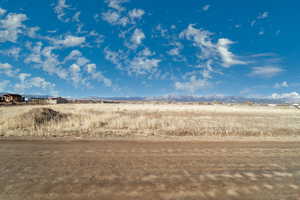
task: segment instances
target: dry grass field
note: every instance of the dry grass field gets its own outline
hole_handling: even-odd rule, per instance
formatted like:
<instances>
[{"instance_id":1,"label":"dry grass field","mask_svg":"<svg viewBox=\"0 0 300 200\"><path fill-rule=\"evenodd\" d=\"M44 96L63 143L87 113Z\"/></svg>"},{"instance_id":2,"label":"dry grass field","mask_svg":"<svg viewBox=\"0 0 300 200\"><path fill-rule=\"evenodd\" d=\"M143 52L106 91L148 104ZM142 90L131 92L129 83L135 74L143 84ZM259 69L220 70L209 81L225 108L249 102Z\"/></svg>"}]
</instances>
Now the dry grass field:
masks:
<instances>
[{"instance_id":1,"label":"dry grass field","mask_svg":"<svg viewBox=\"0 0 300 200\"><path fill-rule=\"evenodd\" d=\"M212 136L216 137L231 136L247 137L250 136L276 137L289 136L296 136L300 135L300 110L287 107L277 107L238 105L229 106L227 105L198 105L176 104L166 104L162 105L154 104L122 104L65 104L45 106L18 106L0 107L0 136L50 136L59 137L63 136L80 137L124 137L147 136Z\"/></svg>"}]
</instances>

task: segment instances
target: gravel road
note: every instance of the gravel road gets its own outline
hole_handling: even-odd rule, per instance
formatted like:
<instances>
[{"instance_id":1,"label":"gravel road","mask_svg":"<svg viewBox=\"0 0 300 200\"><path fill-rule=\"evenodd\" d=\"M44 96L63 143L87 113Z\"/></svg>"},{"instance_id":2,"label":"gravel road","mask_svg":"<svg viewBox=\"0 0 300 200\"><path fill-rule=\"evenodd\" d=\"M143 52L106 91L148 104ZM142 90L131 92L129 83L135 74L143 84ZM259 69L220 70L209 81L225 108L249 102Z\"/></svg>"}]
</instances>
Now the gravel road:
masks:
<instances>
[{"instance_id":1,"label":"gravel road","mask_svg":"<svg viewBox=\"0 0 300 200\"><path fill-rule=\"evenodd\" d=\"M300 200L300 142L196 142L128 140L78 141L36 141L0 140L0 200L86 200L90 199L135 200L163 200L236 199L261 199Z\"/></svg>"}]
</instances>

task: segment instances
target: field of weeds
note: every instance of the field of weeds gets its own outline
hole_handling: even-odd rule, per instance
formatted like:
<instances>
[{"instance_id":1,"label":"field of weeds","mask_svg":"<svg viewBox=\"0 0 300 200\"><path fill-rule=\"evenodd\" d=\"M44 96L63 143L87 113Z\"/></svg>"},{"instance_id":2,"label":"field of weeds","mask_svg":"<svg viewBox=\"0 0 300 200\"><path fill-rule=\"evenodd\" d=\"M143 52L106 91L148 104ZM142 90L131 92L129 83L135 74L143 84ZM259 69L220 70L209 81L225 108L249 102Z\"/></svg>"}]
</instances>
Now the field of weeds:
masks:
<instances>
[{"instance_id":1,"label":"field of weeds","mask_svg":"<svg viewBox=\"0 0 300 200\"><path fill-rule=\"evenodd\" d=\"M164 105L148 104L60 104L62 105L40 106L18 106L0 107L0 136L45 136L62 137L66 136L79 137L123 137L146 136L213 136L217 137L232 136L246 137L251 136L276 137L285 136L296 136L300 135L300 111L294 108L239 105L230 106L224 105L202 105L168 104Z\"/></svg>"}]
</instances>

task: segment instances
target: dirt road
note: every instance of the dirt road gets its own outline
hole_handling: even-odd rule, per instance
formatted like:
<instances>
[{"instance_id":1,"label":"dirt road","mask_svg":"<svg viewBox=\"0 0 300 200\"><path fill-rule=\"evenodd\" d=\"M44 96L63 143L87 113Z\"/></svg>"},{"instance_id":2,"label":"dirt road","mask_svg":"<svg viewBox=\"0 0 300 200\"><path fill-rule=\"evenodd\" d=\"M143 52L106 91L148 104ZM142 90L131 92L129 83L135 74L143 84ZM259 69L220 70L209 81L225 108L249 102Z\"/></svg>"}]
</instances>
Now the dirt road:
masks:
<instances>
[{"instance_id":1,"label":"dirt road","mask_svg":"<svg viewBox=\"0 0 300 200\"><path fill-rule=\"evenodd\" d=\"M151 141L79 141L72 142L68 141L2 141L0 143L0 200L34 200L38 199L45 200L75 200L102 199L125 200L129 199L144 200L155 200L164 199L168 200L217 199L261 199L300 200L300 142L179 142L171 141L167 142Z\"/></svg>"}]
</instances>

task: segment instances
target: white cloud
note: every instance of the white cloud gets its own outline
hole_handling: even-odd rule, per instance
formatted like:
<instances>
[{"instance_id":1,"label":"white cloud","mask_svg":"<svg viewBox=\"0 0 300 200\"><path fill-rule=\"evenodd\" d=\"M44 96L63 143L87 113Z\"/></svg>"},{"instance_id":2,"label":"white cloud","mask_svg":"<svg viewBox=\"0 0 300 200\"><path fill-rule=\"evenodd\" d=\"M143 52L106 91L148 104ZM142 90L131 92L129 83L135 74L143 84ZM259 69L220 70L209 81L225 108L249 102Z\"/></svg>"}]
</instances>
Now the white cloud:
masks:
<instances>
[{"instance_id":1,"label":"white cloud","mask_svg":"<svg viewBox=\"0 0 300 200\"><path fill-rule=\"evenodd\" d=\"M127 17L122 17L120 13L116 11L109 10L109 11L102 13L102 19L107 22L113 25L117 25L126 26L129 22L129 18Z\"/></svg>"},{"instance_id":2,"label":"white cloud","mask_svg":"<svg viewBox=\"0 0 300 200\"><path fill-rule=\"evenodd\" d=\"M27 28L27 35L32 38L34 38L38 37L37 32L38 31L41 29L38 27L29 27L31 28Z\"/></svg>"},{"instance_id":3,"label":"white cloud","mask_svg":"<svg viewBox=\"0 0 300 200\"><path fill-rule=\"evenodd\" d=\"M70 69L72 73L77 73L81 71L79 70L81 70L79 65L75 64L72 64L70 67Z\"/></svg>"},{"instance_id":4,"label":"white cloud","mask_svg":"<svg viewBox=\"0 0 300 200\"><path fill-rule=\"evenodd\" d=\"M248 75L253 76L257 76L269 78L277 75L282 72L283 72L283 69L279 67L275 66L263 66L259 67L254 67L252 68L252 72Z\"/></svg>"},{"instance_id":5,"label":"white cloud","mask_svg":"<svg viewBox=\"0 0 300 200\"><path fill-rule=\"evenodd\" d=\"M229 46L234 43L230 40L226 38L220 38L216 44L213 41L211 37L213 35L211 32L201 29L194 28L194 26L193 25L189 25L187 29L180 33L180 38L185 38L185 39L193 41L194 46L195 46L200 49L200 51L198 57L201 60L213 60L216 62L220 62L221 59L221 65L224 67L231 67L232 65L243 64L248 64L245 62L237 59L237 57L233 53L229 51Z\"/></svg>"},{"instance_id":6,"label":"white cloud","mask_svg":"<svg viewBox=\"0 0 300 200\"><path fill-rule=\"evenodd\" d=\"M120 69L124 70L128 72L128 74L144 75L148 73L152 73L156 72L158 67L161 60L156 58L151 58L155 53L146 48L139 52L137 54L133 59L130 59L128 53L125 52L120 50L118 51L113 51L107 48L106 47L104 51L105 55L105 58L110 61L114 64Z\"/></svg>"},{"instance_id":7,"label":"white cloud","mask_svg":"<svg viewBox=\"0 0 300 200\"><path fill-rule=\"evenodd\" d=\"M181 90L186 91L193 93L200 89L205 88L210 85L209 84L208 81L203 79L197 79L196 76L191 76L189 80L190 81L184 82L177 82L175 83L175 87L177 90Z\"/></svg>"},{"instance_id":8,"label":"white cloud","mask_svg":"<svg viewBox=\"0 0 300 200\"><path fill-rule=\"evenodd\" d=\"M292 92L290 93L281 93L283 94L274 93L272 94L272 98L275 99L299 99L300 101L300 94L296 92Z\"/></svg>"},{"instance_id":9,"label":"white cloud","mask_svg":"<svg viewBox=\"0 0 300 200\"><path fill-rule=\"evenodd\" d=\"M53 94L57 92L54 90L55 86L55 84L47 81L43 78L42 77L38 77L28 78L32 75L28 74L22 73L19 75L20 83L16 83L14 87L16 91L20 92L24 92L27 89L33 88L37 88L48 91Z\"/></svg>"},{"instance_id":10,"label":"white cloud","mask_svg":"<svg viewBox=\"0 0 300 200\"><path fill-rule=\"evenodd\" d=\"M44 89L52 88L56 85L49 82L48 82L43 78L39 77L35 77L30 80L30 84L34 87L36 87Z\"/></svg>"},{"instance_id":11,"label":"white cloud","mask_svg":"<svg viewBox=\"0 0 300 200\"><path fill-rule=\"evenodd\" d=\"M78 50L72 50L70 54L64 59L64 63L68 62L69 61L76 61L76 64L80 66L83 66L89 63L90 61L90 60L83 56L81 52Z\"/></svg>"},{"instance_id":12,"label":"white cloud","mask_svg":"<svg viewBox=\"0 0 300 200\"><path fill-rule=\"evenodd\" d=\"M287 82L288 81L283 81L282 83L276 83L274 86L274 88L278 89L290 87L289 86Z\"/></svg>"},{"instance_id":13,"label":"white cloud","mask_svg":"<svg viewBox=\"0 0 300 200\"><path fill-rule=\"evenodd\" d=\"M92 78L100 82L103 82L106 87L112 87L113 85L112 86L112 81L104 76L101 72L96 72L92 74Z\"/></svg>"},{"instance_id":14,"label":"white cloud","mask_svg":"<svg viewBox=\"0 0 300 200\"><path fill-rule=\"evenodd\" d=\"M103 20L113 25L127 26L129 24L136 24L138 20L140 20L145 13L145 11L144 10L135 8L127 12L127 10L126 8L122 6L122 4L128 2L127 0L106 0L107 5L111 8L107 11L102 13L101 15ZM95 17L96 19L99 17L98 13Z\"/></svg>"},{"instance_id":15,"label":"white cloud","mask_svg":"<svg viewBox=\"0 0 300 200\"><path fill-rule=\"evenodd\" d=\"M157 59L153 59L145 57L135 57L134 59L130 61L129 65L130 67L129 71L133 73L142 75L148 73L155 72L161 60Z\"/></svg>"},{"instance_id":16,"label":"white cloud","mask_svg":"<svg viewBox=\"0 0 300 200\"><path fill-rule=\"evenodd\" d=\"M92 63L88 63L91 61L89 59L85 58L79 50L74 50L64 59L64 63L68 62L69 61L73 61L77 62L71 65L69 71L70 69L71 78L72 82L77 86L80 84L82 84L86 86L90 86L90 85L89 81L93 79L99 82L102 82L105 86L110 87L112 86L112 81L104 76L102 73L96 70L96 64ZM87 73L88 74L84 74L84 69Z\"/></svg>"},{"instance_id":17,"label":"white cloud","mask_svg":"<svg viewBox=\"0 0 300 200\"><path fill-rule=\"evenodd\" d=\"M72 50L68 56L64 59L64 62L71 60L76 60L83 55L82 54L79 50Z\"/></svg>"},{"instance_id":18,"label":"white cloud","mask_svg":"<svg viewBox=\"0 0 300 200\"><path fill-rule=\"evenodd\" d=\"M167 54L174 56L179 56L180 54L180 48L176 47L174 48L173 48L167 52L169 53Z\"/></svg>"},{"instance_id":19,"label":"white cloud","mask_svg":"<svg viewBox=\"0 0 300 200\"><path fill-rule=\"evenodd\" d=\"M238 60L235 55L231 52L229 50L229 45L233 44L234 43L230 40L225 38L221 38L220 40L219 38L217 45L217 49L221 57L223 63L221 64L225 67L229 67L233 65L238 65L238 64L242 65L247 64L246 62Z\"/></svg>"},{"instance_id":20,"label":"white cloud","mask_svg":"<svg viewBox=\"0 0 300 200\"><path fill-rule=\"evenodd\" d=\"M10 42L16 42L18 38L19 34L23 33L23 29L27 26L23 25L23 22L27 20L27 16L24 14L19 14L11 13L7 15L5 19L0 20L0 43L9 41Z\"/></svg>"},{"instance_id":21,"label":"white cloud","mask_svg":"<svg viewBox=\"0 0 300 200\"><path fill-rule=\"evenodd\" d=\"M37 63L41 63L42 61L42 57L41 59L42 53L42 44L41 42L37 42L35 46L30 45L30 46L27 47L31 50L31 54L27 56L25 60L23 61L26 63L31 63L29 62Z\"/></svg>"},{"instance_id":22,"label":"white cloud","mask_svg":"<svg viewBox=\"0 0 300 200\"><path fill-rule=\"evenodd\" d=\"M138 46L142 44L142 42L145 38L145 35L141 29L135 29L134 33L132 35L131 40L130 38L131 44L128 45L129 48L133 48L134 49L138 47Z\"/></svg>"},{"instance_id":23,"label":"white cloud","mask_svg":"<svg viewBox=\"0 0 300 200\"><path fill-rule=\"evenodd\" d=\"M18 79L19 78L21 82L25 81L27 78L31 76L31 74L25 73L21 73L18 75Z\"/></svg>"},{"instance_id":24,"label":"white cloud","mask_svg":"<svg viewBox=\"0 0 300 200\"><path fill-rule=\"evenodd\" d=\"M91 85L90 84L89 81L92 79L98 82L104 83L103 84L107 87L112 87L112 81L104 76L101 72L97 71L96 70L96 65L92 63L91 64L87 64L85 67L85 71L89 74L86 76L85 76L83 71L80 66L76 64L72 64L70 67L71 77L71 79L76 86L77 86L80 84L87 86Z\"/></svg>"},{"instance_id":25,"label":"white cloud","mask_svg":"<svg viewBox=\"0 0 300 200\"><path fill-rule=\"evenodd\" d=\"M7 63L0 63L0 75L1 73L3 74L10 77L14 77L19 70L18 69L14 69L14 68L11 64Z\"/></svg>"},{"instance_id":26,"label":"white cloud","mask_svg":"<svg viewBox=\"0 0 300 200\"><path fill-rule=\"evenodd\" d=\"M13 69L15 68L11 65L7 63L0 63L0 74L2 70L8 76L19 79L20 82L15 84L14 87L17 91L24 91L25 89L34 88L32 87L39 88L45 90L50 90L51 94L55 92L54 88L55 86L56 85L47 81L43 78L39 77L34 77L30 78L31 76L31 74L25 73L19 73L20 70L18 69ZM3 89L8 83L9 82L5 81L2 84ZM1 82L0 84L0 91L1 89Z\"/></svg>"},{"instance_id":27,"label":"white cloud","mask_svg":"<svg viewBox=\"0 0 300 200\"><path fill-rule=\"evenodd\" d=\"M202 7L203 12L204 11L208 11L211 6L208 4Z\"/></svg>"},{"instance_id":28,"label":"white cloud","mask_svg":"<svg viewBox=\"0 0 300 200\"><path fill-rule=\"evenodd\" d=\"M85 37L80 37L69 35L68 35L62 40L55 40L54 43L58 45L63 45L65 47L72 47L79 46L85 43L86 39Z\"/></svg>"},{"instance_id":29,"label":"white cloud","mask_svg":"<svg viewBox=\"0 0 300 200\"><path fill-rule=\"evenodd\" d=\"M96 69L96 65L94 64L88 64L86 67L86 71L91 75L92 79L97 80L95 81L101 82L107 87L112 87L112 81L104 76L101 72L97 72Z\"/></svg>"},{"instance_id":30,"label":"white cloud","mask_svg":"<svg viewBox=\"0 0 300 200\"><path fill-rule=\"evenodd\" d=\"M87 64L91 61L90 60L82 56L83 57L79 57L77 60L76 64L79 64L77 65L82 66Z\"/></svg>"},{"instance_id":31,"label":"white cloud","mask_svg":"<svg viewBox=\"0 0 300 200\"><path fill-rule=\"evenodd\" d=\"M185 57L181 54L182 48L183 50L183 46L180 42L176 41L175 42L171 42L170 45L171 46L173 47L169 50L167 52L168 55L172 56L172 59L177 62L180 61L184 61L185 59Z\"/></svg>"},{"instance_id":32,"label":"white cloud","mask_svg":"<svg viewBox=\"0 0 300 200\"><path fill-rule=\"evenodd\" d=\"M0 15L4 15L6 12L6 10L2 8L0 8Z\"/></svg>"},{"instance_id":33,"label":"white cloud","mask_svg":"<svg viewBox=\"0 0 300 200\"><path fill-rule=\"evenodd\" d=\"M258 19L264 19L268 18L269 14L268 12L262 12L264 13L260 13L257 18Z\"/></svg>"},{"instance_id":34,"label":"white cloud","mask_svg":"<svg viewBox=\"0 0 300 200\"><path fill-rule=\"evenodd\" d=\"M42 54L44 57L44 59L41 64L42 69L50 74L55 74L59 77L63 79L66 79L68 75L67 71L64 69L60 67L61 63L57 57L59 57L52 52L54 48L52 47L45 47L42 52Z\"/></svg>"},{"instance_id":35,"label":"white cloud","mask_svg":"<svg viewBox=\"0 0 300 200\"><path fill-rule=\"evenodd\" d=\"M65 14L66 16L65 12L65 8L66 9L70 8L70 6L66 4L66 0L58 0L57 3L57 4L54 8L54 10L57 15L57 17L60 21L67 22L70 20L68 19L64 19Z\"/></svg>"},{"instance_id":36,"label":"white cloud","mask_svg":"<svg viewBox=\"0 0 300 200\"><path fill-rule=\"evenodd\" d=\"M1 54L11 57L17 60L18 60L20 55L21 49L17 47L13 47L13 48L2 50L4 51L0 51Z\"/></svg>"},{"instance_id":37,"label":"white cloud","mask_svg":"<svg viewBox=\"0 0 300 200\"><path fill-rule=\"evenodd\" d=\"M64 69L59 66L62 64L58 59L57 55L52 52L56 48L54 47L41 47L44 45L40 42L37 42L35 46L30 45L32 44L27 45L27 48L31 50L31 54L27 56L27 58L23 61L26 63L32 63L36 64L35 66L40 68L44 70L46 72L52 75L53 74L57 75L58 77L62 79L66 79L68 75L68 72Z\"/></svg>"},{"instance_id":38,"label":"white cloud","mask_svg":"<svg viewBox=\"0 0 300 200\"><path fill-rule=\"evenodd\" d=\"M194 26L190 24L187 29L180 33L180 38L185 38L188 40L189 40L193 41L194 45L195 46L201 49L199 56L200 59L206 59L211 57L215 57L216 53L217 53L216 50L215 46L212 42L211 38L209 37L213 34L208 31L200 29L194 28Z\"/></svg>"},{"instance_id":39,"label":"white cloud","mask_svg":"<svg viewBox=\"0 0 300 200\"><path fill-rule=\"evenodd\" d=\"M140 51L138 55L140 56L144 56L149 57L147 56L152 56L156 53L152 52L149 48L145 48L141 51Z\"/></svg>"},{"instance_id":40,"label":"white cloud","mask_svg":"<svg viewBox=\"0 0 300 200\"><path fill-rule=\"evenodd\" d=\"M24 14L16 14L12 13L12 14L7 15L5 19L1 20L1 27L8 29L15 29L25 26L21 23L23 23L23 21L27 20L27 16Z\"/></svg>"},{"instance_id":41,"label":"white cloud","mask_svg":"<svg viewBox=\"0 0 300 200\"><path fill-rule=\"evenodd\" d=\"M168 33L168 29L163 26L162 24L158 24L155 28L156 31L158 31L160 37L164 38L168 38L169 37Z\"/></svg>"},{"instance_id":42,"label":"white cloud","mask_svg":"<svg viewBox=\"0 0 300 200\"><path fill-rule=\"evenodd\" d=\"M269 13L267 12L263 12L259 14L256 18L257 19L252 20L250 24L252 28L255 24L256 24L258 20L262 20L268 18L269 17ZM260 33L262 33L261 31Z\"/></svg>"},{"instance_id":43,"label":"white cloud","mask_svg":"<svg viewBox=\"0 0 300 200\"><path fill-rule=\"evenodd\" d=\"M80 70L81 72L81 70L80 66L76 64L72 64L70 67L71 77L71 79L77 86L80 82L81 84L85 82L82 78L81 75Z\"/></svg>"},{"instance_id":44,"label":"white cloud","mask_svg":"<svg viewBox=\"0 0 300 200\"><path fill-rule=\"evenodd\" d=\"M191 40L193 41L195 45L200 46L208 47L212 47L214 46L212 42L210 37L212 34L211 32L201 29L194 28L194 25L190 24L187 29L180 33L180 37L183 38L187 38L185 39Z\"/></svg>"},{"instance_id":45,"label":"white cloud","mask_svg":"<svg viewBox=\"0 0 300 200\"><path fill-rule=\"evenodd\" d=\"M88 73L92 73L96 71L96 65L94 64L89 64L86 66L86 70Z\"/></svg>"},{"instance_id":46,"label":"white cloud","mask_svg":"<svg viewBox=\"0 0 300 200\"><path fill-rule=\"evenodd\" d=\"M105 1L108 5L108 7L115 9L119 11L122 11L126 9L120 4L122 4L128 2L128 0L107 0Z\"/></svg>"},{"instance_id":47,"label":"white cloud","mask_svg":"<svg viewBox=\"0 0 300 200\"><path fill-rule=\"evenodd\" d=\"M118 68L122 68L122 61L126 59L127 59L128 56L127 55L126 56L124 52L120 50L117 52L113 51L108 48L106 48L104 49L105 59L106 59L113 63L113 64L117 65Z\"/></svg>"},{"instance_id":48,"label":"white cloud","mask_svg":"<svg viewBox=\"0 0 300 200\"><path fill-rule=\"evenodd\" d=\"M129 12L129 17L132 19L138 19L142 18L142 17L145 13L145 11L141 9L134 9Z\"/></svg>"}]
</instances>

